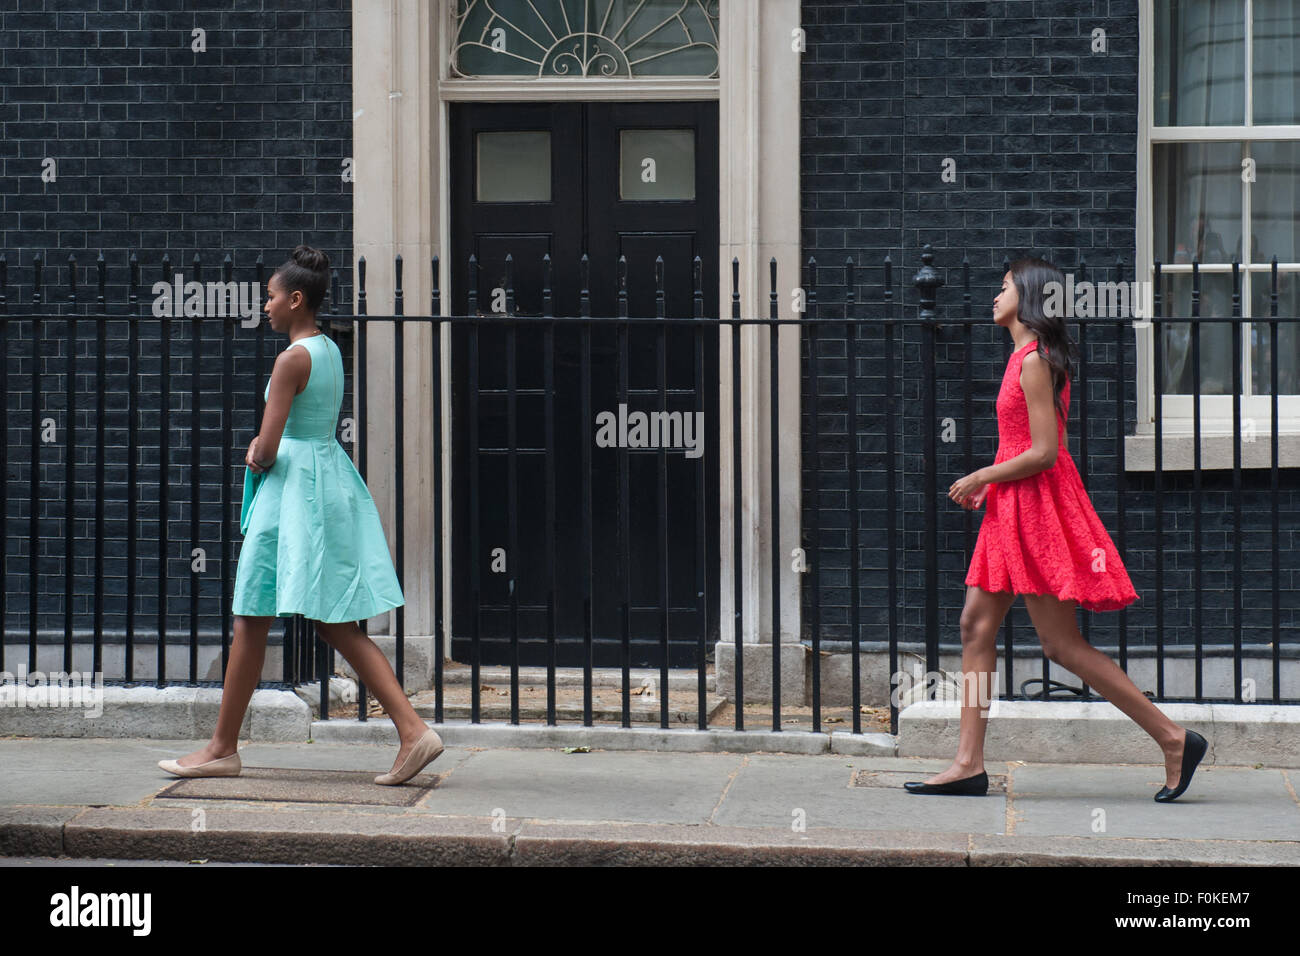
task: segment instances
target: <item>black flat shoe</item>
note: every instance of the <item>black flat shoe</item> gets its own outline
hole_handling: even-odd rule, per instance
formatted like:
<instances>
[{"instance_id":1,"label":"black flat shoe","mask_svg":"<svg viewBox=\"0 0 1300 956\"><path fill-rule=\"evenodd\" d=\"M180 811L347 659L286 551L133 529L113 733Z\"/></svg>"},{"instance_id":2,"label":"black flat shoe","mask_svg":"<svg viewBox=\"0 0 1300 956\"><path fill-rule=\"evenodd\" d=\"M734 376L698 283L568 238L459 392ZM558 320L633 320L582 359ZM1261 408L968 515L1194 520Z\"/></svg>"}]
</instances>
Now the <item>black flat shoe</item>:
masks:
<instances>
[{"instance_id":1,"label":"black flat shoe","mask_svg":"<svg viewBox=\"0 0 1300 956\"><path fill-rule=\"evenodd\" d=\"M904 787L909 793L930 794L971 795L987 795L988 785L988 778L986 770L970 777L938 784L928 784L921 782L904 782Z\"/></svg>"},{"instance_id":2,"label":"black flat shoe","mask_svg":"<svg viewBox=\"0 0 1300 956\"><path fill-rule=\"evenodd\" d=\"M1208 743L1203 737L1194 731L1188 730L1185 733L1185 741L1178 787L1172 790L1166 786L1161 788L1155 795L1154 799L1158 802L1169 802L1174 800L1186 791L1195 770L1207 751Z\"/></svg>"}]
</instances>

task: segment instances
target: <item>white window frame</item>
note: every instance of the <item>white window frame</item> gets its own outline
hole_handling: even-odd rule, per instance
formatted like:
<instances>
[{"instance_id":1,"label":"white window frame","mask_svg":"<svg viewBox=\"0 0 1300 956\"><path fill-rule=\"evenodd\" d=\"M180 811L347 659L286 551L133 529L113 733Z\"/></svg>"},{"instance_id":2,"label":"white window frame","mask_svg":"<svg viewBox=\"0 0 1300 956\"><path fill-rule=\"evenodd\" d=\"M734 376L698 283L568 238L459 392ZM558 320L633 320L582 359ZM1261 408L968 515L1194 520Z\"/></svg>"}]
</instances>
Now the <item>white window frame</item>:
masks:
<instances>
[{"instance_id":1,"label":"white window frame","mask_svg":"<svg viewBox=\"0 0 1300 956\"><path fill-rule=\"evenodd\" d=\"M1253 125L1252 0L1245 0L1245 51L1246 97L1244 126L1154 126L1154 2L1139 3L1139 98L1137 180L1136 276L1154 281L1153 149L1156 143L1185 142L1241 142L1245 140L1300 140L1300 125ZM1126 467L1130 470L1153 470L1155 417L1153 325L1146 320L1133 323L1137 344L1137 410L1136 435L1126 437ZM1193 468L1194 412L1192 395L1167 394L1163 397L1162 436L1162 471ZM1202 469L1233 468L1233 395L1201 395ZM1243 395L1241 400L1242 468L1271 466L1272 398L1268 395ZM1300 466L1300 395L1278 395L1278 467ZM1263 250L1269 261L1241 265L1242 312L1246 316L1250 308L1248 270L1256 281L1270 282L1271 252ZM1232 274L1232 264L1200 264L1202 274ZM1162 274L1191 274L1191 264L1161 263ZM1243 343L1242 390L1249 392L1249 357ZM1279 271L1300 269L1300 263L1278 262ZM1243 203L1243 226L1251 213L1248 204Z\"/></svg>"}]
</instances>

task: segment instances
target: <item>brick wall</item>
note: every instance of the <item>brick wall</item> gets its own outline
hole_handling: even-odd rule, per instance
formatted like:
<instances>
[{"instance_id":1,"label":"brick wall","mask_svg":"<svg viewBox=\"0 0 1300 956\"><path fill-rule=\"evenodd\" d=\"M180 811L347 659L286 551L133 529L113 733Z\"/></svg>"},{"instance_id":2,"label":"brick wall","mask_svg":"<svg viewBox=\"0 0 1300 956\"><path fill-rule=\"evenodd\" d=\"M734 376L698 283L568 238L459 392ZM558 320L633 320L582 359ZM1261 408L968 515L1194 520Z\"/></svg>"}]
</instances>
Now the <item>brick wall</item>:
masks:
<instances>
[{"instance_id":1,"label":"brick wall","mask_svg":"<svg viewBox=\"0 0 1300 956\"><path fill-rule=\"evenodd\" d=\"M1136 0L1009 0L1005 2L805 2L801 9L809 46L802 65L802 253L818 260L822 315L842 318L845 256L857 263L860 416L857 421L863 538L859 562L863 641L886 640L888 615L884 429L885 362L881 327L884 256L894 261L892 316L918 316L918 293L912 283L924 243L933 244L936 267L947 282L938 294L940 319L964 316L961 263L966 256L971 270L972 347L968 353L958 326L941 326L937 333L936 415L956 420L955 443L938 445L940 640L957 646L965 574L982 515L965 513L945 497L952 480L992 462L998 444L993 404L1012 346L990 313L1007 258L1037 254L1076 274L1085 260L1090 278L1113 278L1117 256L1131 279L1135 254L1138 56ZM822 435L815 460L821 482L822 639L850 640L845 331L827 326L814 365L822 398ZM904 640L924 641L925 585L921 333L915 324L901 331L894 366L899 378L898 616ZM1081 422L1082 389L1075 373L1068 440L1090 496L1117 545L1115 389L1123 388L1125 432L1132 433L1135 402L1133 333L1123 337L1127 376L1117 385L1114 326L1086 330L1090 409ZM1232 641L1231 471L1203 473L1203 618L1206 642ZM1169 474L1163 478L1165 645L1192 646L1191 474ZM1242 479L1245 642L1271 641L1269 474L1246 470ZM1152 473L1127 473L1127 539L1122 554L1141 600L1127 610L1129 643L1155 643L1156 541ZM1300 502L1296 472L1282 471L1282 631L1297 625L1297 549L1286 520ZM1081 614L1081 625L1094 644L1117 645L1119 614ZM1010 615L1019 643L1037 644L1022 601ZM1093 28L1104 28L1110 49L1103 55L1089 52ZM943 162L956 161L956 182L942 180ZM963 378L969 367L974 387L968 413ZM1079 451L1083 425L1088 429L1087 459ZM810 398L809 359L805 358L804 396ZM969 430L974 460L964 457Z\"/></svg>"},{"instance_id":2,"label":"brick wall","mask_svg":"<svg viewBox=\"0 0 1300 956\"><path fill-rule=\"evenodd\" d=\"M137 628L142 635L156 626L161 324L140 322L140 470L135 487L126 484L126 296L130 253L139 257L145 313L164 253L190 279L194 255L202 257L203 279L219 279L222 256L231 253L237 280L253 281L256 257L264 255L267 276L297 243L322 247L339 269L344 302L350 298L351 184L342 180L343 159L351 154L351 5L345 0L0 0L0 249L7 257L8 497L7 609L10 627L27 634L32 382L32 261L45 259L44 323L40 330L40 417L56 421L55 440L40 447L38 627L63 632L67 355L75 347L76 403L73 595L76 628L89 627L93 593L94 425L101 411L105 418L106 629L122 629L127 574L138 581ZM201 629L218 627L223 347L235 356L233 508L239 510L243 449L254 430L256 333L231 329L214 318L200 325L200 536L212 569L199 577ZM188 636L190 579L191 322L175 321L170 330L168 563L169 631ZM74 347L61 314L86 310L96 291L95 257L102 249L109 275L108 376L102 397L97 396L95 322L80 321ZM125 565L126 501L138 501L141 543L136 567ZM80 306L68 306L69 253L76 253ZM266 334L264 372L285 339ZM203 29L206 51L196 51L194 29ZM55 162L53 181L43 181L47 157ZM337 338L348 365L348 335Z\"/></svg>"}]
</instances>

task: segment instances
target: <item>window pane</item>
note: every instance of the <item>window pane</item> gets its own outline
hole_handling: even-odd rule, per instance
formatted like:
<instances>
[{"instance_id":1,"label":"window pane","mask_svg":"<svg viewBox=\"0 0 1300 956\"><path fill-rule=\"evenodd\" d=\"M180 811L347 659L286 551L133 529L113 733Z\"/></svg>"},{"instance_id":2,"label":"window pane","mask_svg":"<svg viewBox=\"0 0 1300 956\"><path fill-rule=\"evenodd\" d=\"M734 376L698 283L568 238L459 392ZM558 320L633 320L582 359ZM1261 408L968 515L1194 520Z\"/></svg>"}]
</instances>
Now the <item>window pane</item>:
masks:
<instances>
[{"instance_id":1,"label":"window pane","mask_svg":"<svg viewBox=\"0 0 1300 956\"><path fill-rule=\"evenodd\" d=\"M1282 263L1300 261L1300 141L1256 142L1251 145L1252 155L1256 161L1256 181L1252 186L1252 262L1269 262L1274 254Z\"/></svg>"},{"instance_id":2,"label":"window pane","mask_svg":"<svg viewBox=\"0 0 1300 956\"><path fill-rule=\"evenodd\" d=\"M1166 263L1191 262L1194 257L1199 262L1231 263L1233 252L1240 253L1242 187L1241 146L1236 143L1185 143L1181 144L1157 144L1154 149L1153 199L1154 221L1153 249L1155 257Z\"/></svg>"},{"instance_id":3,"label":"window pane","mask_svg":"<svg viewBox=\"0 0 1300 956\"><path fill-rule=\"evenodd\" d=\"M549 202L551 198L551 151L549 131L502 131L478 133L476 137L477 169L477 200L485 202Z\"/></svg>"},{"instance_id":4,"label":"window pane","mask_svg":"<svg viewBox=\"0 0 1300 956\"><path fill-rule=\"evenodd\" d=\"M691 200L695 198L695 164L694 131L689 129L620 129L620 198L626 200Z\"/></svg>"},{"instance_id":5,"label":"window pane","mask_svg":"<svg viewBox=\"0 0 1300 956\"><path fill-rule=\"evenodd\" d=\"M1155 7L1155 84L1154 121L1156 125L1244 125L1245 97L1244 0L1157 0Z\"/></svg>"},{"instance_id":6,"label":"window pane","mask_svg":"<svg viewBox=\"0 0 1300 956\"><path fill-rule=\"evenodd\" d=\"M1257 124L1300 124L1300 9L1294 0L1253 0L1253 122Z\"/></svg>"},{"instance_id":7,"label":"window pane","mask_svg":"<svg viewBox=\"0 0 1300 956\"><path fill-rule=\"evenodd\" d=\"M1265 320L1271 313L1271 274L1267 272L1252 273L1251 295L1252 313L1252 389L1255 394L1271 394L1271 330ZM1278 357L1278 395L1300 394L1300 330L1295 323L1278 322L1280 350ZM1278 270L1278 316L1300 316L1300 274Z\"/></svg>"},{"instance_id":8,"label":"window pane","mask_svg":"<svg viewBox=\"0 0 1300 956\"><path fill-rule=\"evenodd\" d=\"M1200 323L1200 395L1231 394L1232 378L1232 328L1229 324ZM1162 387L1165 394L1193 394L1191 323L1185 322L1163 324ZM1202 316L1231 316L1232 274L1204 274L1200 276L1201 293L1200 312ZM1163 314L1174 317L1191 316L1192 275L1166 275L1166 299L1163 305Z\"/></svg>"}]
</instances>

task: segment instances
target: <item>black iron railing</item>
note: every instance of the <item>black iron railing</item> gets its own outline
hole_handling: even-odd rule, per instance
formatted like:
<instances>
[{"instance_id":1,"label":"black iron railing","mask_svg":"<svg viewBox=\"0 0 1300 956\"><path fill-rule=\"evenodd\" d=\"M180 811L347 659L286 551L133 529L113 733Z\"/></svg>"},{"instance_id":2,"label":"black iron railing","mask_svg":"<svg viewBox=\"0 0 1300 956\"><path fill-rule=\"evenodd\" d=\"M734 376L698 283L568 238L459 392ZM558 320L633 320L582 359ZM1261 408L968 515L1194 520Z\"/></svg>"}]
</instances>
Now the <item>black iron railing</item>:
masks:
<instances>
[{"instance_id":1,"label":"black iron railing","mask_svg":"<svg viewBox=\"0 0 1300 956\"><path fill-rule=\"evenodd\" d=\"M468 625L447 628L442 547L432 549L432 620L469 652L471 721L479 721L481 652L495 640L510 664L511 722L519 722L521 649L541 654L547 669L547 723L557 723L556 676L561 656L582 661L584 725L593 725L593 670L606 650L621 669L622 726L631 726L631 667L640 654L655 659L660 677L659 726L670 727L670 660L686 660L695 671L695 725L707 728L706 678L712 652L710 531L719 528L719 493L738 517L750 509L739 480L713 492L700 459L688 485L671 485L667 446L616 449L613 472L597 467L592 439L594 390L624 406L633 394L654 397L667 415L671 392L686 411L704 414L720 372L706 362L710 341L730 343L730 393L718 395L717 437L726 401L734 424L742 419L742 339L767 332L766 388L770 525L768 634L781 634L782 568L792 560L779 521L781 499L803 491L800 545L806 558L800 604L810 663L812 730L823 731L822 652L830 634L846 635L851 662L851 730L861 733L864 614L889 655L891 729L897 731L896 688L904 634L917 634L931 674L957 634L940 639L965 591L955 570L968 562L980 514L940 511L939 485L992 460L996 439L991 416L973 405L978 389L998 381L1007 349L985 317L972 316L970 264L963 260L961 314L939 316L936 297L944 281L927 246L914 281L920 309L903 316L889 257L871 277L881 290L876 304L858 300L861 272L851 258L844 264L842 296L828 304L811 258L802 277L803 313L781 319L776 261L770 262L768 317L743 319L738 261L731 261L730 317L707 317L700 259L694 260L692 316L665 316L664 262L655 263L655 315L629 316L626 260L619 259L617 315L592 316L584 255L577 316L553 316L549 257L538 315L518 313L510 257L504 261L504 312L479 312L480 264L468 262L464 315L445 316L434 257L429 315L405 315L401 256L395 260L392 314L368 315L365 258L357 262L355 315L341 315L338 272L322 323L355 361L343 414L355 409L353 456L367 475L367 399L385 391L366 381L368 328L391 328L394 356L404 356L407 328L429 328L428 376L432 430L432 487L413 491L405 482L404 361L395 361L392 383L392 553L405 590L406 515L431 508L434 542L444 541L443 502L454 491L466 500ZM189 653L188 684L199 684L201 642L219 633L223 671L231 632L230 598L242 449L259 425L268 360L264 321L248 330L239 316L155 315L132 256L125 303L109 303L105 259L96 260L97 296L78 295L76 259L69 257L64 295L49 293L42 261L33 260L29 302L9 304L7 262L0 255L0 392L5 398L6 440L0 443L5 565L0 597L0 672L25 643L28 669L35 670L40 637L62 630L64 669L72 670L74 644L90 643L98 672L106 633L124 636L124 683L135 683L137 653L153 648L156 686L168 685L166 655L179 629ZM1214 516L1231 531L1233 697L1204 694L1201 402L1195 401L1195 463L1189 480L1163 470L1161 401L1156 402L1154 472L1133 477L1125 465L1125 441L1137 401L1134 318L1119 316L1069 322L1081 358L1070 431L1082 475L1115 503L1101 512L1146 601L1114 616L1120 665L1128 669L1131 617L1139 612L1155 653L1157 700L1243 700L1243 657L1271 657L1271 703L1295 703L1283 690L1282 659L1296 657L1295 552L1281 547L1279 503L1298 488L1278 467L1278 347L1271 348L1272 417L1269 486L1256 490L1271 506L1270 610L1245 630L1243 589L1248 571L1243 560L1240 334L1234 334L1232 509ZM505 598L490 597L481 515L484 462L505 459L505 551L513 559L538 527L544 561L512 566ZM465 387L465 486L443 487L443 334L468 360L452 366ZM282 687L319 679L321 716L328 719L333 653L297 618L285 621ZM1200 396L1199 330L1205 322L1267 324L1276 347L1280 328L1299 319L1279 316L1275 261L1269 317L1242 319L1236 268L1232 316L1201 317L1198 280L1189 316L1165 317L1161 267L1156 264L1154 329L1190 322L1194 395ZM715 561L731 564L734 728L745 729L745 586L742 522L736 519ZM1166 697L1166 593L1190 599L1196 687L1191 696ZM1191 587L1171 583L1165 565L1166 495L1172 487L1192 493ZM782 478L780 409L797 387L808 409L801 431L802 490ZM781 379L781 326L800 328L807 387ZM556 407L575 383L556 371L565 342L577 343L576 416ZM781 640L771 645L771 730L782 730ZM669 389L668 353L676 346L692 359L693 386ZM670 518L686 509L693 519L690 549L672 552ZM521 435L520 397L540 403L537 446ZM733 427L729 451L732 477L757 453ZM1004 623L1003 670L1008 690L1015 687L1014 621ZM406 616L401 608L392 616L398 681L404 675ZM942 412L960 424L961 451L941 451ZM444 654L434 653L435 720L444 719ZM636 388L628 369L650 353L655 388ZM519 355L541 362L541 387L521 386ZM558 525L561 495L578 499L576 530ZM558 634L561 611L578 605L581 635ZM504 382L480 382L487 354L504 360ZM1008 692L1004 698L1051 698L1047 657L1043 657L1040 693ZM1154 334L1154 394L1162 399L1162 334ZM569 485L561 448L570 439L578 453L575 482ZM577 540L577 559L560 568L562 532ZM690 574L675 577L670 554L694 553ZM843 371L828 374L825 361L843 344ZM163 258L160 282L173 286L172 262ZM690 581L691 599L677 601L678 579ZM260 290L266 278L260 257L251 273ZM233 259L225 257L222 283L234 281ZM202 263L195 257L189 279L202 284ZM360 686L359 719L367 719L366 689ZM1104 627L1084 615L1085 637ZM197 543L219 541L215 560ZM158 517L147 533L140 506ZM1088 475L1093 458L1110 468ZM1152 519L1130 528L1137 510ZM498 631L484 634L485 612ZM653 471L634 460L653 455ZM883 584L866 590L865 573ZM843 453L843 468L824 465Z\"/></svg>"}]
</instances>

